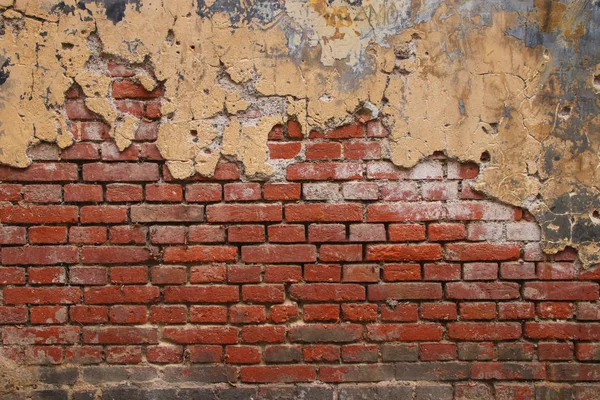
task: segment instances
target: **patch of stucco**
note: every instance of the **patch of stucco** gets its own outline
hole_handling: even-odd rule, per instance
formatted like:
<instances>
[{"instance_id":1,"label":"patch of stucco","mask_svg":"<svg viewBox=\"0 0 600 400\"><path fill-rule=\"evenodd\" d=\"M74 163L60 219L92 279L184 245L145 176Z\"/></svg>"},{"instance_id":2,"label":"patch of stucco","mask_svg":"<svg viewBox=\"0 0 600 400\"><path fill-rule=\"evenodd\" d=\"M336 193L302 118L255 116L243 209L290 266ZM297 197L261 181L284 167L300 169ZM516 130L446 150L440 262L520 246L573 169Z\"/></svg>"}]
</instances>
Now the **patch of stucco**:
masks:
<instances>
[{"instance_id":1,"label":"patch of stucco","mask_svg":"<svg viewBox=\"0 0 600 400\"><path fill-rule=\"evenodd\" d=\"M40 141L57 142L62 148L72 144L63 107L66 90L76 83L84 90L85 105L112 126L111 134L121 151L130 144L139 120L118 110L112 97L106 60L116 60L142 68L135 78L146 90L162 87L158 146L173 176L183 179L197 173L210 176L222 156L239 160L247 177L267 178L275 172L268 160L266 141L270 128L289 119L298 120L305 135L312 129L325 130L351 122L358 111L382 119L390 131L391 160L398 166L410 167L437 150L451 157L485 164L477 188L502 201L530 209L542 226L547 250L554 253L568 245L578 248L584 265L599 262L598 175L600 83L600 7L597 0L511 0L507 1L455 0L388 1L384 0L210 0L90 0L84 1L0 0L0 162L19 167L28 166L27 148Z\"/></svg>"}]
</instances>

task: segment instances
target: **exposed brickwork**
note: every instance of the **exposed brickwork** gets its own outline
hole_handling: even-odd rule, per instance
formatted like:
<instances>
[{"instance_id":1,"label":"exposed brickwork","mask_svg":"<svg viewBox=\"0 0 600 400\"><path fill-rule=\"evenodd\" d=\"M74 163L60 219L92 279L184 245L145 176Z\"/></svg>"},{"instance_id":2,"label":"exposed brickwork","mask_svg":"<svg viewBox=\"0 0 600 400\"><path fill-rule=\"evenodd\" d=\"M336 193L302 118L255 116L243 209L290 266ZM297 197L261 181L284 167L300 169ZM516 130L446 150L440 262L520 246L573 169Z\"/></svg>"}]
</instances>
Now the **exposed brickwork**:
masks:
<instances>
[{"instance_id":1,"label":"exposed brickwork","mask_svg":"<svg viewBox=\"0 0 600 400\"><path fill-rule=\"evenodd\" d=\"M205 398L209 393L218 398L266 398L357 399L361 398L472 399L600 399L600 334L599 271L581 271L570 250L548 258L539 251L540 229L523 210L494 202L469 187L479 171L472 164L460 164L436 154L410 170L397 169L387 160L386 131L373 121L323 133L314 132L300 142L296 124L276 128L270 136L271 159L289 160L283 178L273 182L247 182L234 162L222 162L213 178L195 177L185 182L173 179L154 149L157 113L151 106L161 91L146 92L124 79L113 85L113 95L124 98L134 96L144 122L132 147L119 154L94 115L74 98L66 109L73 121L80 143L62 152L46 150L26 171L0 167L0 289L1 355L27 365L40 366L41 380L36 398L89 399L102 392L102 398ZM127 382L147 389L114 387ZM394 385L373 385L394 380Z\"/></svg>"}]
</instances>

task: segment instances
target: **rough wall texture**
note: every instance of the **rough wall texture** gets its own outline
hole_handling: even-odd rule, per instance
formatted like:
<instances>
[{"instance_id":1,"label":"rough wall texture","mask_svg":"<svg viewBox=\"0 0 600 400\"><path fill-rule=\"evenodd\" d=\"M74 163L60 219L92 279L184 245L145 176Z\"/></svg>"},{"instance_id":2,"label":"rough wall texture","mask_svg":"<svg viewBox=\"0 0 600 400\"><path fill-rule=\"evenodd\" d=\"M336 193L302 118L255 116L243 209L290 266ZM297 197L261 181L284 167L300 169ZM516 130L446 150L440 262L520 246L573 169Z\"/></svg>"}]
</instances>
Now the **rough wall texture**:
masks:
<instances>
[{"instance_id":1,"label":"rough wall texture","mask_svg":"<svg viewBox=\"0 0 600 400\"><path fill-rule=\"evenodd\" d=\"M207 398L315 398L518 399L600 399L600 333L598 291L600 251L598 180L600 64L600 7L597 1L363 1L88 0L84 1L0 0L0 163L0 268L0 392L11 398Z\"/></svg>"}]
</instances>

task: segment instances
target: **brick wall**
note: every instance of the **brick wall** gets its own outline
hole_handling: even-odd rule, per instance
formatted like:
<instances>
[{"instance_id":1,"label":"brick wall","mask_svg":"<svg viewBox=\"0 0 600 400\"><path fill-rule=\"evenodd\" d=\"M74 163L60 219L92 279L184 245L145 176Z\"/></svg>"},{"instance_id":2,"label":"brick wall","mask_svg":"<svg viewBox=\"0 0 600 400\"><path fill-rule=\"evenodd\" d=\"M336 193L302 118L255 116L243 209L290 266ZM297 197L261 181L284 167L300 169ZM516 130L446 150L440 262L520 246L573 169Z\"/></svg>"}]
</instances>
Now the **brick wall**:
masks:
<instances>
[{"instance_id":1,"label":"brick wall","mask_svg":"<svg viewBox=\"0 0 600 400\"><path fill-rule=\"evenodd\" d=\"M409 170L397 168L387 160L387 132L378 121L362 122L303 138L295 122L273 128L269 136L270 158L279 172L272 181L247 181L236 162L221 162L213 178L194 177L183 182L172 178L155 146L160 90L148 94L128 80L119 78L112 89L120 108L143 119L133 145L120 154L108 136L108 128L85 108L77 90L71 91L66 109L79 142L64 151L44 143L30 151L35 163L23 171L0 166L0 290L1 357L30 367L40 375L35 387L27 387L16 396L22 399L30 390L37 399L132 399L251 398L357 399L361 398L470 399L600 399L600 325L599 270L579 271L576 255L568 249L552 257L540 252L540 229L528 212L490 200L470 188L480 169L475 165L458 163L436 154Z\"/></svg>"}]
</instances>

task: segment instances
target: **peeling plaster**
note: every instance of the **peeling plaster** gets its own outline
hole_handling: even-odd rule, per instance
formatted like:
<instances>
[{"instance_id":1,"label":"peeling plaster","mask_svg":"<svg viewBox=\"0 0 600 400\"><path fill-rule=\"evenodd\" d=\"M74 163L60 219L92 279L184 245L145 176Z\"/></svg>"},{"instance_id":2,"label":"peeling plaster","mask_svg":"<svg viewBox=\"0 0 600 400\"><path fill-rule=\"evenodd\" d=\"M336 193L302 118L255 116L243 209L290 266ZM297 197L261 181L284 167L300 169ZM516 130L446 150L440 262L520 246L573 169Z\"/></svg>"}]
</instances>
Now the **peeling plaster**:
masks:
<instances>
[{"instance_id":1,"label":"peeling plaster","mask_svg":"<svg viewBox=\"0 0 600 400\"><path fill-rule=\"evenodd\" d=\"M74 83L82 87L86 106L112 126L111 135L121 151L129 146L140 121L119 111L111 97L110 80L106 65L108 60L124 61L142 71L134 78L148 90L163 87L158 147L174 177L183 179L196 173L211 175L221 157L240 160L249 179L268 179L277 173L268 158L266 142L269 129L290 119L298 120L305 135L312 129L326 130L351 122L356 112L368 110L373 118L381 118L391 133L390 154L395 165L409 168L437 150L453 158L484 164L476 187L499 200L531 210L542 226L547 251L553 253L569 245L577 248L584 266L600 262L598 205L600 54L600 3L596 0L455 1L425 0L307 0L96 0L59 2L48 0L0 0L0 162L20 168L28 166L27 148L43 140L66 147L73 143L64 110L65 94Z\"/></svg>"}]
</instances>

